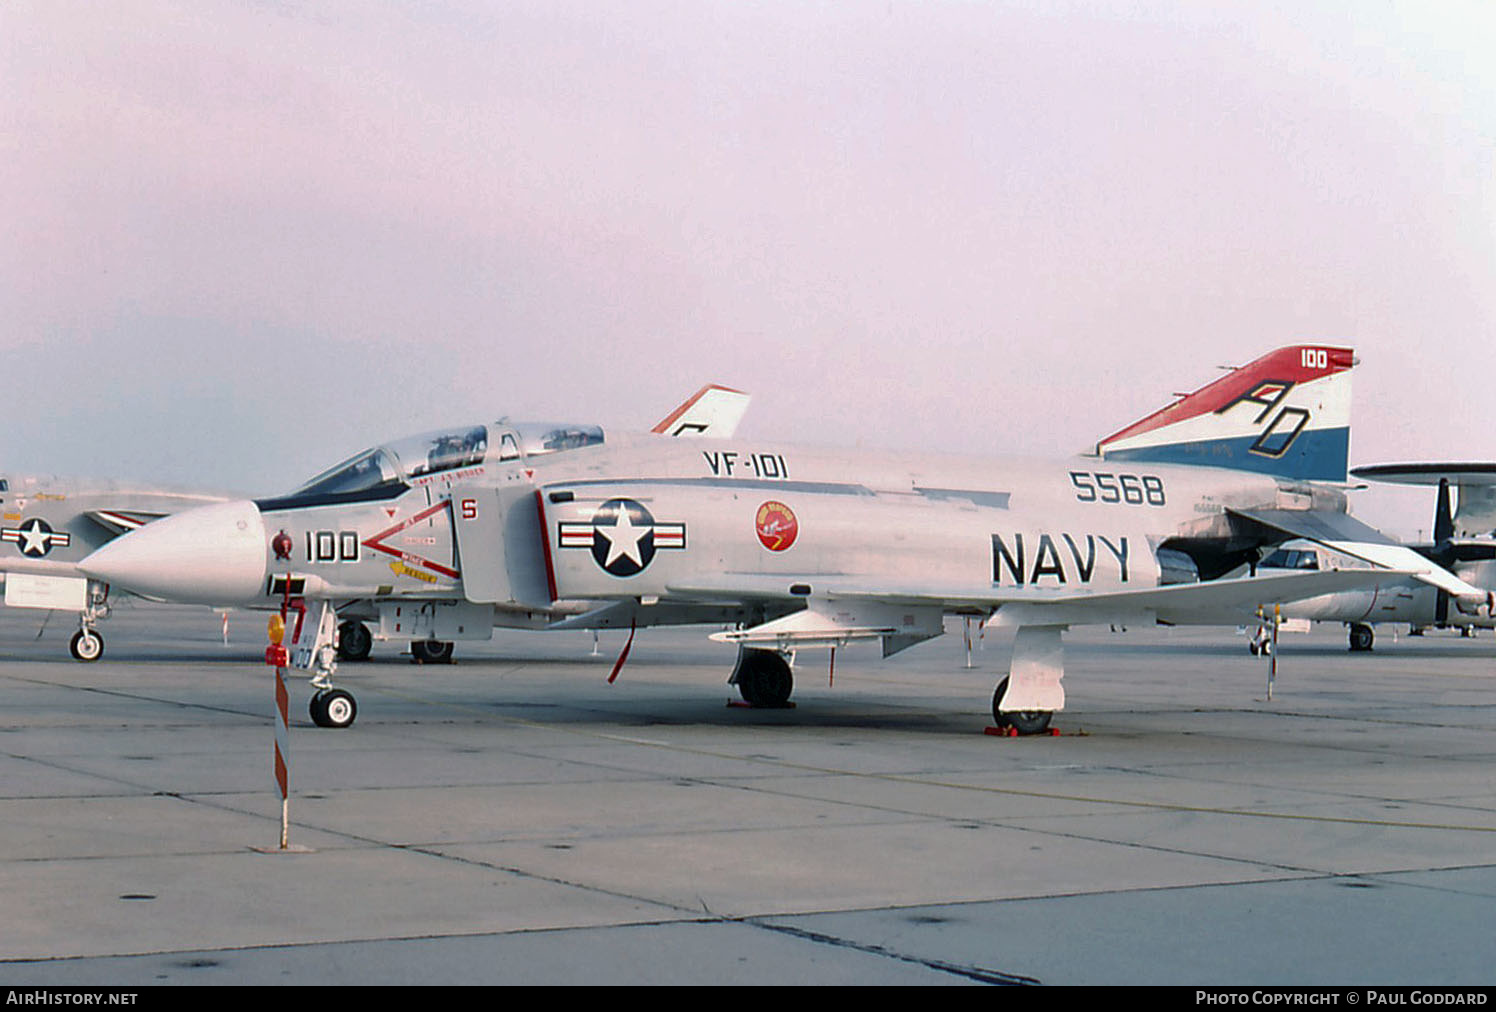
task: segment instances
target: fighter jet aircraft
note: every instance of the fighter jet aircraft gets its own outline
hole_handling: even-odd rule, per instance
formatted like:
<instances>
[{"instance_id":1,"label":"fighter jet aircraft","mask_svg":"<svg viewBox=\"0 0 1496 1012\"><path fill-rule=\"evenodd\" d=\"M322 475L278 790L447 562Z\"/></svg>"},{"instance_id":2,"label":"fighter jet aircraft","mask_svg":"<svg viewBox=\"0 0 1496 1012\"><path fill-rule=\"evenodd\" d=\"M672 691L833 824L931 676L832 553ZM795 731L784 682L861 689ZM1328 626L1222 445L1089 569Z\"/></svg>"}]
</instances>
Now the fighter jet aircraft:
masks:
<instances>
[{"instance_id":1,"label":"fighter jet aircraft","mask_svg":"<svg viewBox=\"0 0 1496 1012\"><path fill-rule=\"evenodd\" d=\"M104 653L104 638L96 627L110 612L108 584L86 577L76 563L110 540L165 515L226 499L225 495L106 480L76 480L54 476L8 474L0 477L0 571L5 583L6 606L78 612L79 628L70 641L70 653L78 661L95 661Z\"/></svg>"},{"instance_id":2,"label":"fighter jet aircraft","mask_svg":"<svg viewBox=\"0 0 1496 1012\"><path fill-rule=\"evenodd\" d=\"M1474 586L1496 589L1496 463L1444 462L1365 465L1351 470L1357 478L1438 488L1431 542L1409 545L1414 551ZM1496 623L1489 609L1459 603L1448 591L1415 579L1383 580L1372 586L1297 601L1282 608L1285 616L1323 622L1346 623L1350 649L1359 653L1373 649L1375 624L1404 622L1415 628L1492 628ZM1281 549L1262 561L1259 571L1290 569L1312 570L1344 565L1344 560L1322 546ZM1451 510L1451 484L1458 488L1458 509Z\"/></svg>"},{"instance_id":3,"label":"fighter jet aircraft","mask_svg":"<svg viewBox=\"0 0 1496 1012\"><path fill-rule=\"evenodd\" d=\"M367 658L374 640L409 640L414 659L429 662L451 660L454 639L489 639L495 624L529 629L588 607L585 602L528 601L498 608L463 600L452 526L450 487L457 480L533 481L549 455L600 441L603 433L596 426L501 422L479 423L403 438L362 452L317 475L287 494L259 500L256 509L280 523L268 542L273 571L293 574L267 582L260 596L213 584L201 585L189 578L178 594L177 573L163 567L149 579L135 581L143 596L180 602L272 607L287 588L299 598L337 601L337 648L344 659ZM654 435L681 438L724 438L732 434L750 402L747 394L711 383L692 395L651 429ZM235 570L231 559L219 571L227 580ZM190 515L183 530L203 521L199 514Z\"/></svg>"},{"instance_id":4,"label":"fighter jet aircraft","mask_svg":"<svg viewBox=\"0 0 1496 1012\"><path fill-rule=\"evenodd\" d=\"M602 439L596 426L501 422L419 435L367 451L309 480L290 495L261 502L265 509L282 513L304 539L304 563L338 563L322 568L322 585L339 602L336 647L340 659L361 660L369 656L374 640L408 639L413 660L423 663L450 663L456 639L488 639L496 626L536 628L587 606L580 602L540 602L538 596L522 607L499 607L488 622L488 608L465 605L453 589L461 583L450 525L450 486L455 479L469 480L524 459L523 480L532 482L547 455ZM727 438L732 435L751 401L747 393L708 383L650 429L653 434L679 438ZM391 502L393 470L404 466L418 495L404 498L414 517ZM350 516L343 510L336 532L322 525L329 513L322 506L377 502L380 506ZM343 564L362 557L388 568L389 577L375 565L380 582L369 589L367 576ZM347 489L372 482L380 487L375 493ZM291 591L308 597L304 585L292 578ZM364 531L384 527L368 539L357 536L360 522ZM271 545L274 551L286 546L284 540Z\"/></svg>"},{"instance_id":5,"label":"fighter jet aircraft","mask_svg":"<svg viewBox=\"0 0 1496 1012\"><path fill-rule=\"evenodd\" d=\"M687 622L732 626L713 636L740 648L730 680L752 705L780 705L791 693L794 651L876 639L887 656L941 633L945 614L976 616L1016 630L1012 664L993 695L994 719L1024 732L1041 731L1064 705L1062 632L1075 623L1239 621L1263 605L1363 586L1392 573L1416 577L1489 609L1488 596L1346 514L1351 354L1347 348L1301 345L1275 351L1099 442L1093 455L1061 462L786 446L736 439L708 443L611 433L589 426L498 426L434 435L359 455L284 497L219 504L169 518L99 550L84 563L86 572L149 595L204 603L263 605L289 594L323 606L304 660L316 668L311 716L320 725L347 726L357 710L350 694L329 684L335 604L371 601L386 632L463 636L498 621L561 628L630 628ZM1233 578L1223 576L1295 536L1326 544L1381 568Z\"/></svg>"},{"instance_id":6,"label":"fighter jet aircraft","mask_svg":"<svg viewBox=\"0 0 1496 1012\"><path fill-rule=\"evenodd\" d=\"M79 628L70 641L70 654L79 661L95 661L103 655L105 639L96 626L110 614L110 585L87 577L77 567L78 561L112 539L169 514L230 499L228 493L171 488L111 479L79 479L45 475L0 474L0 580L4 580L4 601L8 606L78 613ZM677 436L730 435L747 409L748 395L716 384L703 387L663 419L653 431ZM348 605L345 625L347 647L355 657L368 655L373 637L358 619L369 614L356 601ZM433 659L451 656L451 644L416 642L416 654Z\"/></svg>"}]
</instances>

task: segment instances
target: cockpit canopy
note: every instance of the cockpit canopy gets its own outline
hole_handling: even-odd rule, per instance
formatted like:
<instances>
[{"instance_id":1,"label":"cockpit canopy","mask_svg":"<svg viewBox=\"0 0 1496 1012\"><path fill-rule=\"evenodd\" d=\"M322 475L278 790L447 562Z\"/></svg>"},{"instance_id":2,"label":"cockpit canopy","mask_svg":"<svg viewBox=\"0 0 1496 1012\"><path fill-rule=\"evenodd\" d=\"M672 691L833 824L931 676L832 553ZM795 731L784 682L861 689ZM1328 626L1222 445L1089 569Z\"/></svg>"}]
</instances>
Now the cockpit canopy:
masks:
<instances>
[{"instance_id":1,"label":"cockpit canopy","mask_svg":"<svg viewBox=\"0 0 1496 1012\"><path fill-rule=\"evenodd\" d=\"M362 452L309 479L285 498L301 503L391 499L413 485L456 476L465 469L480 468L486 464L529 458L604 443L604 431L597 426L545 423L513 423L503 420L495 424L440 430L398 440Z\"/></svg>"},{"instance_id":2,"label":"cockpit canopy","mask_svg":"<svg viewBox=\"0 0 1496 1012\"><path fill-rule=\"evenodd\" d=\"M530 457L604 443L604 436L602 429L596 426L588 426L547 423L516 423L511 426L526 457Z\"/></svg>"}]
</instances>

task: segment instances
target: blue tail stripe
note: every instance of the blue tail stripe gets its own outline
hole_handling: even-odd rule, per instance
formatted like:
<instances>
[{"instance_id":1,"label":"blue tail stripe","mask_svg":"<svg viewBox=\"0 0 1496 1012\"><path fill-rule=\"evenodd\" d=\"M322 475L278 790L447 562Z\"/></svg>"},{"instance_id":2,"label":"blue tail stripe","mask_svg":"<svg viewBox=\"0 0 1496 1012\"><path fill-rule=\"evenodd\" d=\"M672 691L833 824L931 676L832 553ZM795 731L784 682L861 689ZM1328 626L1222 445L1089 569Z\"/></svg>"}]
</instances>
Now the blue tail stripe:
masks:
<instances>
[{"instance_id":1,"label":"blue tail stripe","mask_svg":"<svg viewBox=\"0 0 1496 1012\"><path fill-rule=\"evenodd\" d=\"M1274 457L1251 451L1258 437L1250 436L1168 444L1149 447L1107 450L1106 459L1138 461L1227 468L1303 480L1342 481L1346 480L1349 448L1349 427L1302 431L1282 456Z\"/></svg>"}]
</instances>

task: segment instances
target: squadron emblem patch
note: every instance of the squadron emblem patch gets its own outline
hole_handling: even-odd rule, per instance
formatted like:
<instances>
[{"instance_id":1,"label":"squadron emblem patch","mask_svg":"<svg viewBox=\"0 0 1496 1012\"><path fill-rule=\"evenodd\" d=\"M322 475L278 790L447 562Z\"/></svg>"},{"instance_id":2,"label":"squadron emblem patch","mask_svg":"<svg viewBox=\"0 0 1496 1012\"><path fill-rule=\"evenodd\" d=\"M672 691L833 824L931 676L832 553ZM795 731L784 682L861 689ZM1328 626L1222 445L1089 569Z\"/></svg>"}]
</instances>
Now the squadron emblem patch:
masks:
<instances>
[{"instance_id":1,"label":"squadron emblem patch","mask_svg":"<svg viewBox=\"0 0 1496 1012\"><path fill-rule=\"evenodd\" d=\"M790 507L780 502L771 500L763 503L755 513L755 527L758 538L763 546L769 550L777 552L786 550L794 544L798 535L798 520Z\"/></svg>"}]
</instances>

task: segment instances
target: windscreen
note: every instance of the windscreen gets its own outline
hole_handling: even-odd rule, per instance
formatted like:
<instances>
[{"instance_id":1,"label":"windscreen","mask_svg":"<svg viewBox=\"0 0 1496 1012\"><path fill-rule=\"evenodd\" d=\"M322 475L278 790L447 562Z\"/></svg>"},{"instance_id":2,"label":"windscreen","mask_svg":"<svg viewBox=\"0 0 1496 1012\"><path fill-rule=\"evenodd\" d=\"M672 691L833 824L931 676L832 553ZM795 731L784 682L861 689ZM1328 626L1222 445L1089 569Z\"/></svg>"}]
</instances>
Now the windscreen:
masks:
<instances>
[{"instance_id":1,"label":"windscreen","mask_svg":"<svg viewBox=\"0 0 1496 1012\"><path fill-rule=\"evenodd\" d=\"M375 448L363 452L319 474L295 490L292 495L299 498L329 496L346 497L361 493L387 490L390 486L402 484L397 466L391 455L384 448Z\"/></svg>"}]
</instances>

